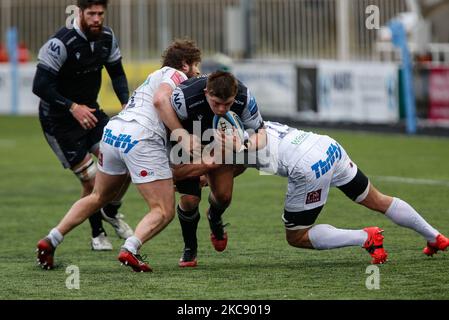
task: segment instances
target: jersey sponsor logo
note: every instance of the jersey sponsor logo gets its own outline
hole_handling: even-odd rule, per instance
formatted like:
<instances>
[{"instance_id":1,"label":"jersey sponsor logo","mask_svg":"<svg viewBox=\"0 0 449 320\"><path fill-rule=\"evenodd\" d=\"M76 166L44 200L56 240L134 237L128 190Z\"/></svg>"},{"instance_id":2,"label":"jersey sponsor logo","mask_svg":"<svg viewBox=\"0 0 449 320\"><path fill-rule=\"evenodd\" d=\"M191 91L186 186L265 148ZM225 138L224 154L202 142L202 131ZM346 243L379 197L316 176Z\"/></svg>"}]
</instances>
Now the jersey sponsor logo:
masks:
<instances>
[{"instance_id":1,"label":"jersey sponsor logo","mask_svg":"<svg viewBox=\"0 0 449 320\"><path fill-rule=\"evenodd\" d=\"M311 168L315 173L316 179L320 178L320 177L328 172L332 167L335 164L336 160L340 160L342 156L342 152L340 147L338 144L334 144L332 143L329 147L327 151L326 150L327 157L324 161L320 160L313 165L312 164Z\"/></svg>"},{"instance_id":2,"label":"jersey sponsor logo","mask_svg":"<svg viewBox=\"0 0 449 320\"><path fill-rule=\"evenodd\" d=\"M53 53L57 53L59 55L61 54L61 50L60 46L56 43L52 41L52 43L51 41L48 47Z\"/></svg>"},{"instance_id":3,"label":"jersey sponsor logo","mask_svg":"<svg viewBox=\"0 0 449 320\"><path fill-rule=\"evenodd\" d=\"M291 144L298 145L302 144L310 134L311 133L306 132L302 132L294 138L291 142Z\"/></svg>"},{"instance_id":4,"label":"jersey sponsor logo","mask_svg":"<svg viewBox=\"0 0 449 320\"><path fill-rule=\"evenodd\" d=\"M154 172L153 171L141 170L141 172L139 174L140 177L145 177L150 176L150 177L154 176Z\"/></svg>"},{"instance_id":5,"label":"jersey sponsor logo","mask_svg":"<svg viewBox=\"0 0 449 320\"><path fill-rule=\"evenodd\" d=\"M112 134L112 130L106 128L105 131L103 138L103 142L104 142L116 148L123 149L124 149L124 153L127 154L134 146L138 144L139 141L136 140L132 141L132 139L131 135L124 134L120 134L117 136Z\"/></svg>"},{"instance_id":6,"label":"jersey sponsor logo","mask_svg":"<svg viewBox=\"0 0 449 320\"><path fill-rule=\"evenodd\" d=\"M185 80L183 78L178 72L176 72L171 76L171 80L177 85L178 85Z\"/></svg>"},{"instance_id":7,"label":"jersey sponsor logo","mask_svg":"<svg viewBox=\"0 0 449 320\"><path fill-rule=\"evenodd\" d=\"M190 109L202 104L206 102L205 101L204 99L202 100L200 100L188 106L189 108Z\"/></svg>"},{"instance_id":8,"label":"jersey sponsor logo","mask_svg":"<svg viewBox=\"0 0 449 320\"><path fill-rule=\"evenodd\" d=\"M320 189L316 191L309 192L306 197L306 204L309 204L319 202L321 201L321 195L322 189Z\"/></svg>"}]
</instances>

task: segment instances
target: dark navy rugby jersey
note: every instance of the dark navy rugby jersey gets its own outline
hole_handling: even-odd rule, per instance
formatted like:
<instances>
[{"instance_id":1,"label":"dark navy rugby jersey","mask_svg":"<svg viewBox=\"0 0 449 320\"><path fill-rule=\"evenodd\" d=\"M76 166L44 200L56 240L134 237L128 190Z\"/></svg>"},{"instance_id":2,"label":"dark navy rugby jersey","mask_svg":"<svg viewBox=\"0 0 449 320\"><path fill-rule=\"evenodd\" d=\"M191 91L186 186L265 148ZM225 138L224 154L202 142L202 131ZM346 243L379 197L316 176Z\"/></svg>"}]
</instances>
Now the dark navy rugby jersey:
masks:
<instances>
[{"instance_id":1,"label":"dark navy rugby jersey","mask_svg":"<svg viewBox=\"0 0 449 320\"><path fill-rule=\"evenodd\" d=\"M40 50L38 57L38 67L46 70L57 76L57 90L62 96L79 104L85 104L91 107L97 107L96 103L101 84L101 73L103 66L107 64L112 65L121 61L121 53L116 39L111 29L105 26L101 35L97 40L90 42L76 24L74 27L69 29L65 27L61 28ZM66 111L57 105L55 110ZM64 105L64 101L57 101L58 104Z\"/></svg>"},{"instance_id":2,"label":"dark navy rugby jersey","mask_svg":"<svg viewBox=\"0 0 449 320\"><path fill-rule=\"evenodd\" d=\"M201 135L203 135L204 131L213 127L212 122L214 115L206 99L204 90L207 83L207 76L201 76L186 80L177 87L172 94L171 99L171 104L183 126L189 133L198 133L193 131L194 122L201 123ZM245 128L257 130L263 126L263 120L258 108L256 100L251 94L248 88L238 80L238 92L235 98L234 104L231 106L230 110L236 113L241 119Z\"/></svg>"}]
</instances>

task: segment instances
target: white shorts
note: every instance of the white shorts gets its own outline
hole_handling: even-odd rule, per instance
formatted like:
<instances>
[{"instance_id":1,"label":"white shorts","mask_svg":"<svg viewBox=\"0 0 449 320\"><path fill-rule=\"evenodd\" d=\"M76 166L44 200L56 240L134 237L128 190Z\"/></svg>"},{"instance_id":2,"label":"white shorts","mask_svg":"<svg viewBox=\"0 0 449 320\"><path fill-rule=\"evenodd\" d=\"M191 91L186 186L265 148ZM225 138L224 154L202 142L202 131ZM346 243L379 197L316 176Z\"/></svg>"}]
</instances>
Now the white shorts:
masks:
<instances>
[{"instance_id":1,"label":"white shorts","mask_svg":"<svg viewBox=\"0 0 449 320\"><path fill-rule=\"evenodd\" d=\"M103 131L103 137L100 146L100 155L98 163L98 169L104 173L111 175L121 175L129 172L133 183L137 184L146 183L158 180L171 179L172 175L167 154L166 138L148 128L144 127L135 121L127 121L116 118L108 122Z\"/></svg>"},{"instance_id":2,"label":"white shorts","mask_svg":"<svg viewBox=\"0 0 449 320\"><path fill-rule=\"evenodd\" d=\"M330 187L333 186L339 187L348 183L357 175L357 166L349 157L344 148L331 138L327 136L322 136L304 155L292 168L289 168L288 185L288 189L285 201L285 210L291 212L299 212L313 209L325 204L327 199Z\"/></svg>"}]
</instances>

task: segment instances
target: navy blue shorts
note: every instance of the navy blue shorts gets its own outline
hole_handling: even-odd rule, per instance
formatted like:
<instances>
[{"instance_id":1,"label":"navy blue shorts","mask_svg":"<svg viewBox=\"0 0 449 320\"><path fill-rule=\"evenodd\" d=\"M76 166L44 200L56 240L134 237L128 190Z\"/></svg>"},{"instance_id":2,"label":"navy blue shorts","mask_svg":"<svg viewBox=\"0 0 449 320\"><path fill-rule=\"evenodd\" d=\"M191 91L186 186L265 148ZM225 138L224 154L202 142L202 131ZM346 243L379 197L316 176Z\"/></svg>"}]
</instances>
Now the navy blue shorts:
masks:
<instances>
[{"instance_id":1,"label":"navy blue shorts","mask_svg":"<svg viewBox=\"0 0 449 320\"><path fill-rule=\"evenodd\" d=\"M46 139L48 143L64 167L65 168L71 168L82 162L88 153L92 153L102 139L103 129L109 121L109 117L101 110L97 110L94 114L98 121L95 127L87 130L83 129L76 119L70 114L63 118L47 117L40 115L40 123Z\"/></svg>"}]
</instances>

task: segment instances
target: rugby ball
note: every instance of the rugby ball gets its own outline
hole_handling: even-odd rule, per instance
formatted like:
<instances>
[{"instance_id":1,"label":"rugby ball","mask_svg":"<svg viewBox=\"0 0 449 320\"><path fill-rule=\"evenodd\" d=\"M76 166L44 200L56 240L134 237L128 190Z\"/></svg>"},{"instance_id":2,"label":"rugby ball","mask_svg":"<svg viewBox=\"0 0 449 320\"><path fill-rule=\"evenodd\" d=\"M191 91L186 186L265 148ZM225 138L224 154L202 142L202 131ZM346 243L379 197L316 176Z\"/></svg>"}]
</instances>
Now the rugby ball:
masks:
<instances>
[{"instance_id":1,"label":"rugby ball","mask_svg":"<svg viewBox=\"0 0 449 320\"><path fill-rule=\"evenodd\" d=\"M237 137L241 139L239 140L243 143L245 139L244 131L244 127L242 122L238 115L232 111L228 111L224 116L215 115L213 119L213 128L223 132L227 135L232 135L234 127L237 131Z\"/></svg>"}]
</instances>

